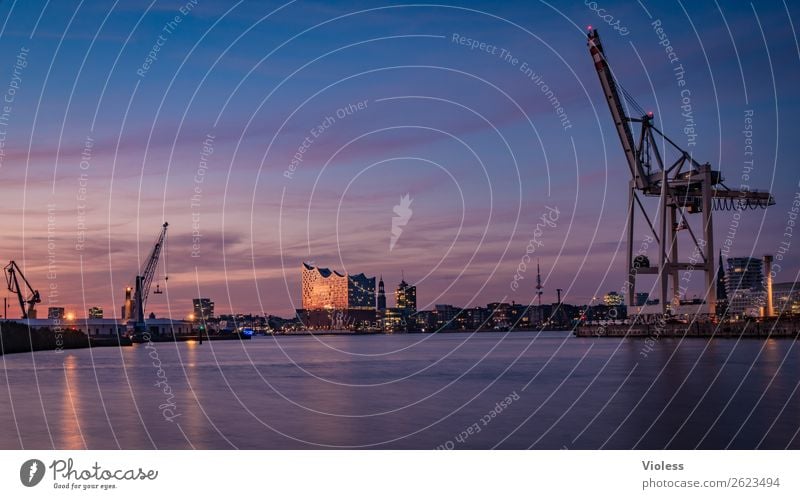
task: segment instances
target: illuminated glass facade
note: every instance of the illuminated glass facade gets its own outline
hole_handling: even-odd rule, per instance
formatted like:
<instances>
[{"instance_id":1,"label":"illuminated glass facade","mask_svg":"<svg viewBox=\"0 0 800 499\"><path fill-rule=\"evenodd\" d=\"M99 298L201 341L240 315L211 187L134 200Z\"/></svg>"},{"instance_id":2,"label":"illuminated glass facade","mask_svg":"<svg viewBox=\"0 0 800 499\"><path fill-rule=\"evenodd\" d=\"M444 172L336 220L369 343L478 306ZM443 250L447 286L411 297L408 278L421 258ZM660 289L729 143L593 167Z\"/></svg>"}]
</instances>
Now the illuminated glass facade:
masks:
<instances>
[{"instance_id":1,"label":"illuminated glass facade","mask_svg":"<svg viewBox=\"0 0 800 499\"><path fill-rule=\"evenodd\" d=\"M325 268L318 268L303 262L301 269L302 291L302 307L306 310L312 310L335 309L339 310L350 309L375 310L375 277L368 278L362 273L350 276Z\"/></svg>"},{"instance_id":2,"label":"illuminated glass facade","mask_svg":"<svg viewBox=\"0 0 800 499\"><path fill-rule=\"evenodd\" d=\"M348 280L346 276L325 268L318 268L303 262L302 267L302 305L304 310L337 309L346 309L348 304Z\"/></svg>"},{"instance_id":3,"label":"illuminated glass facade","mask_svg":"<svg viewBox=\"0 0 800 499\"><path fill-rule=\"evenodd\" d=\"M362 273L348 276L348 309L375 310L375 277L368 278Z\"/></svg>"}]
</instances>

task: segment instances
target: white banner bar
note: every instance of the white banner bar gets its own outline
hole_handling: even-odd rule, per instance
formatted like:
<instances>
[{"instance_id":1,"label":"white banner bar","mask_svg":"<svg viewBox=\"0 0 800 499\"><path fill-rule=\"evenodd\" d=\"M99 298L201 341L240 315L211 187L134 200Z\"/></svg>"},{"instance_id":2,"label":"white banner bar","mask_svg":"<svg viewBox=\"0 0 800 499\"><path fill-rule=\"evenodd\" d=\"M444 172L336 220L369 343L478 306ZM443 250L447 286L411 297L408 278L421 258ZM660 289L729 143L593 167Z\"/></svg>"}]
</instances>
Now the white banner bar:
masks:
<instances>
[{"instance_id":1,"label":"white banner bar","mask_svg":"<svg viewBox=\"0 0 800 499\"><path fill-rule=\"evenodd\" d=\"M454 497L458 498L565 497L668 497L697 498L768 497L800 497L797 477L800 461L797 451L513 451L95 451L5 451L0 453L2 497L26 498L91 496L121 498L162 497L195 494L199 497L265 497L385 498Z\"/></svg>"}]
</instances>

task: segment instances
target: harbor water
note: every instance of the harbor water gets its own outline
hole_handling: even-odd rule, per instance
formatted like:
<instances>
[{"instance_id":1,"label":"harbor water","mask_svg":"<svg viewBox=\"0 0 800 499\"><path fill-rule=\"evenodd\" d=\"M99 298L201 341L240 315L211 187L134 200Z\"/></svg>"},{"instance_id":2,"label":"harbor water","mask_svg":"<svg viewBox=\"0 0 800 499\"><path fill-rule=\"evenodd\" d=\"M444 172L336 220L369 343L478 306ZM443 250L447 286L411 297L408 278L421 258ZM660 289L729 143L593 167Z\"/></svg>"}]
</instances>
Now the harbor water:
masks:
<instances>
[{"instance_id":1,"label":"harbor water","mask_svg":"<svg viewBox=\"0 0 800 499\"><path fill-rule=\"evenodd\" d=\"M271 449L340 448L567 449L758 448L767 449L800 448L800 352L792 339L680 338L577 338L566 332L495 332L350 336L293 336L259 337L246 341L159 343L55 352L45 351L0 356L0 448L117 449Z\"/></svg>"}]
</instances>

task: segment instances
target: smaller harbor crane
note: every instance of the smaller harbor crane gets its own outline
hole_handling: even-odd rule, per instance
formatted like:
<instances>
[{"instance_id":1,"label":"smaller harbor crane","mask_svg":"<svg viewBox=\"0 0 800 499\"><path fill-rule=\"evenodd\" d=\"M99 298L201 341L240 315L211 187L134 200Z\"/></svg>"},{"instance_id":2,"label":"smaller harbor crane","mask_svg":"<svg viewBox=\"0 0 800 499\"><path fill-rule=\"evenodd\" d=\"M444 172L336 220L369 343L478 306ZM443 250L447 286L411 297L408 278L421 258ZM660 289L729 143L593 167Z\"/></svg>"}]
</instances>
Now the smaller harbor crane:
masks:
<instances>
[{"instance_id":1,"label":"smaller harbor crane","mask_svg":"<svg viewBox=\"0 0 800 499\"><path fill-rule=\"evenodd\" d=\"M19 266L12 260L9 264L4 267L8 290L17 295L23 319L36 319L36 314L35 305L41 302L40 292L32 287ZM20 278L25 287L21 287L20 282Z\"/></svg>"},{"instance_id":2,"label":"smaller harbor crane","mask_svg":"<svg viewBox=\"0 0 800 499\"><path fill-rule=\"evenodd\" d=\"M145 313L145 308L151 285L155 275L162 250L166 253L165 247L168 223L165 222L152 250L141 271L135 278L135 291L133 308L134 328L135 334L141 334L146 332ZM161 295L160 288L155 291ZM165 280L169 278L165 276Z\"/></svg>"}]
</instances>

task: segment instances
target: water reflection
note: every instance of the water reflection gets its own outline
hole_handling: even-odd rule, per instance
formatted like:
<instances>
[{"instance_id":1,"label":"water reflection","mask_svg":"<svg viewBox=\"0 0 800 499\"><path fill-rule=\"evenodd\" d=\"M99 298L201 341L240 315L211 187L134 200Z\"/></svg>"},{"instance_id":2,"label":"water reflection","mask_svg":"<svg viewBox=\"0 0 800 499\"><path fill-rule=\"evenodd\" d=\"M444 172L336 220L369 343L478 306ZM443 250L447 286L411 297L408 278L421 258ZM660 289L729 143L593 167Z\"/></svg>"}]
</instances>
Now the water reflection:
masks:
<instances>
[{"instance_id":1,"label":"water reflection","mask_svg":"<svg viewBox=\"0 0 800 499\"><path fill-rule=\"evenodd\" d=\"M60 447L67 449L86 449L87 445L84 439L76 406L81 404L80 380L78 373L76 356L72 354L66 354L63 363L64 383L62 391L61 408L57 421L52 424L51 429L61 442Z\"/></svg>"}]
</instances>

